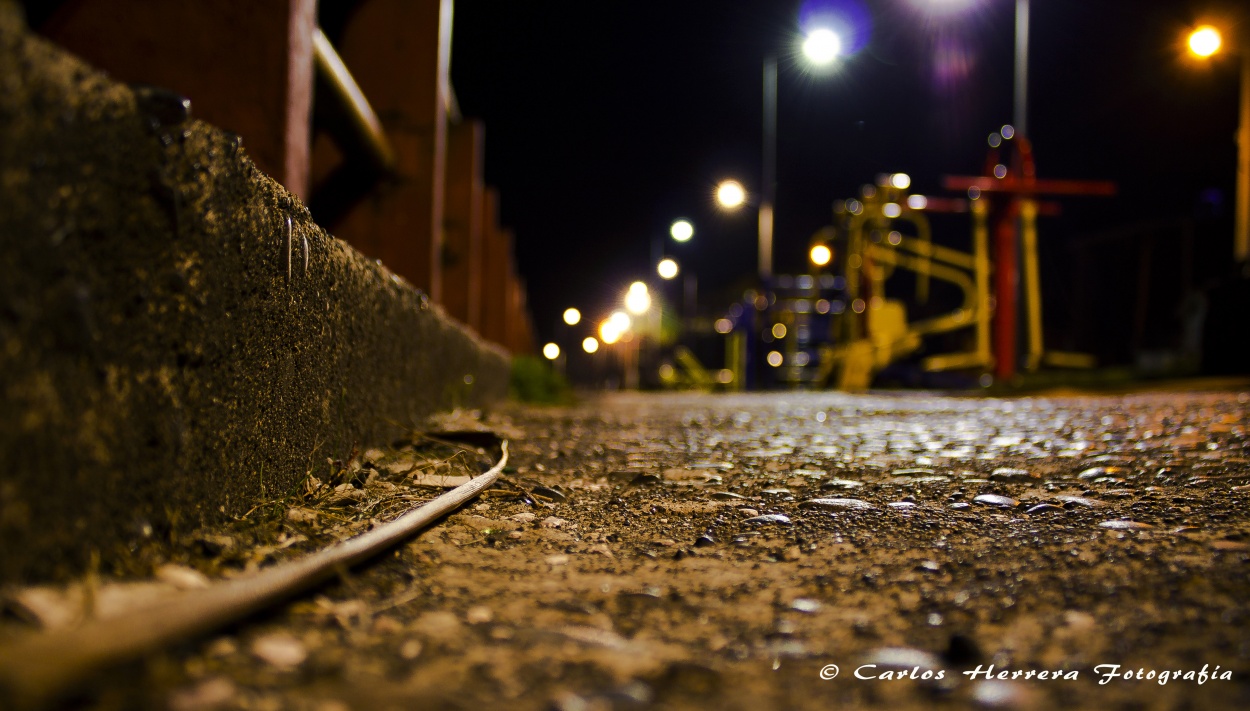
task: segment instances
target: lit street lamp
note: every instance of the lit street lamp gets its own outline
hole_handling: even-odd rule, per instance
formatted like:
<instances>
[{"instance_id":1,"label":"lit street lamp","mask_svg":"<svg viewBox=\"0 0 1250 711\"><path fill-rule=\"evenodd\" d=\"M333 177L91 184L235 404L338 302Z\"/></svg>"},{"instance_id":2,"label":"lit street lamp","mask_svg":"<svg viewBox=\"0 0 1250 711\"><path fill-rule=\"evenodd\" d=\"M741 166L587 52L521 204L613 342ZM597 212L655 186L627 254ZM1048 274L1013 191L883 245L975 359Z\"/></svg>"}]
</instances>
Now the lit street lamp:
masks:
<instances>
[{"instance_id":1,"label":"lit street lamp","mask_svg":"<svg viewBox=\"0 0 1250 711\"><path fill-rule=\"evenodd\" d=\"M818 267L824 267L832 260L832 253L829 247L823 244L819 244L812 247L810 251L810 258L813 264Z\"/></svg>"},{"instance_id":2,"label":"lit street lamp","mask_svg":"<svg viewBox=\"0 0 1250 711\"><path fill-rule=\"evenodd\" d=\"M560 348L556 343L550 342L545 344L542 350L544 357L553 361L559 357L560 353Z\"/></svg>"},{"instance_id":3,"label":"lit street lamp","mask_svg":"<svg viewBox=\"0 0 1250 711\"><path fill-rule=\"evenodd\" d=\"M777 131L777 60L775 56L767 56L763 65L763 178L760 190L758 238L758 271L761 281L767 281L773 275L773 253L774 207L776 195ZM820 65L828 64L841 54L843 45L841 38L829 27L814 27L808 31L803 47L804 54L814 63Z\"/></svg>"},{"instance_id":4,"label":"lit street lamp","mask_svg":"<svg viewBox=\"0 0 1250 711\"><path fill-rule=\"evenodd\" d=\"M670 280L676 277L679 272L679 266L676 261L670 258L664 258L657 265L657 274L663 279Z\"/></svg>"},{"instance_id":5,"label":"lit street lamp","mask_svg":"<svg viewBox=\"0 0 1250 711\"><path fill-rule=\"evenodd\" d=\"M579 323L581 319L581 315L578 309L574 308L567 308L563 314L563 319L566 324L573 327Z\"/></svg>"},{"instance_id":6,"label":"lit street lamp","mask_svg":"<svg viewBox=\"0 0 1250 711\"><path fill-rule=\"evenodd\" d=\"M670 234L675 241L683 243L689 241L692 237L694 233L693 225L689 221L682 219L674 222L670 228Z\"/></svg>"},{"instance_id":7,"label":"lit street lamp","mask_svg":"<svg viewBox=\"0 0 1250 711\"><path fill-rule=\"evenodd\" d=\"M1241 65L1239 110L1237 174L1235 200L1234 253L1235 261L1245 264L1250 257L1250 49L1243 41L1228 50L1224 49L1223 37L1218 29L1207 24L1194 29L1188 36L1187 43L1189 50L1196 58L1208 59L1223 51L1239 56Z\"/></svg>"},{"instance_id":8,"label":"lit street lamp","mask_svg":"<svg viewBox=\"0 0 1250 711\"><path fill-rule=\"evenodd\" d=\"M629 313L635 315L641 315L647 312L651 305L651 298L646 284L642 282L634 282L631 286L624 299L624 305Z\"/></svg>"},{"instance_id":9,"label":"lit street lamp","mask_svg":"<svg viewBox=\"0 0 1250 711\"><path fill-rule=\"evenodd\" d=\"M725 180L718 184L716 191L716 199L718 204L722 207L728 209L734 209L744 204L746 198L746 194L745 190L741 184L734 180Z\"/></svg>"}]
</instances>

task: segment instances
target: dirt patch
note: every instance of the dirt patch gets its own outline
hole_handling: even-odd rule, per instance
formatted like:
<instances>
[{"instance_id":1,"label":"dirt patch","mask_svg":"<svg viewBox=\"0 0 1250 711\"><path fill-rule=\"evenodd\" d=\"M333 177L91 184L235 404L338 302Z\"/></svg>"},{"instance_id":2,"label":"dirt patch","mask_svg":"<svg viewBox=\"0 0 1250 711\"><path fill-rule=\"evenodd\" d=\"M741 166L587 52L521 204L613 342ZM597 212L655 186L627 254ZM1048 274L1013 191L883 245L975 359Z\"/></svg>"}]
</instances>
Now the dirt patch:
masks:
<instances>
[{"instance_id":1,"label":"dirt patch","mask_svg":"<svg viewBox=\"0 0 1250 711\"><path fill-rule=\"evenodd\" d=\"M1232 394L1009 400L809 394L742 397L619 397L580 408L512 411L514 465L495 490L376 563L287 608L201 643L158 655L93 691L94 707L369 709L396 708L807 708L1054 707L1241 708L1250 700L1250 631L1245 610L1250 556L1246 452L1247 396ZM201 542L185 541L141 556L153 570L170 561L212 576L233 574L345 536L392 512L387 502L414 495L412 463L467 477L484 457L414 444L366 455L360 500L337 502L327 480L309 498L238 520L234 527L197 533L197 541L227 536L236 546L208 553ZM1109 663L1144 675L1101 684ZM989 680L964 674L991 666L1020 676ZM1205 684L1183 677L1207 667ZM840 667L836 679L820 678L829 664Z\"/></svg>"}]
</instances>

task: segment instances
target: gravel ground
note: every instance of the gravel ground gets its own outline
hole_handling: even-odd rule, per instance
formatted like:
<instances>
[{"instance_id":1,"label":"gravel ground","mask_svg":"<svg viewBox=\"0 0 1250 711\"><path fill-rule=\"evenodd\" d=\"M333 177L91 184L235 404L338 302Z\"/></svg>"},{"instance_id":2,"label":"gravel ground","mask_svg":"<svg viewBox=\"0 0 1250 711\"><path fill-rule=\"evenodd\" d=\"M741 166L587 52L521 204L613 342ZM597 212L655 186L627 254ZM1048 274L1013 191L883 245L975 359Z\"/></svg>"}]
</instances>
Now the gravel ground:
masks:
<instances>
[{"instance_id":1,"label":"gravel ground","mask_svg":"<svg viewBox=\"0 0 1250 711\"><path fill-rule=\"evenodd\" d=\"M1248 393L1173 393L1124 396L991 399L931 395L805 393L745 395L616 395L561 409L515 408L487 417L484 424L513 443L511 464L494 490L394 552L269 615L110 673L74 702L87 708L258 709L558 709L562 711L661 708L1001 708L1206 709L1250 707L1250 462L1247 458ZM479 434L465 451L424 437L326 462L293 491L221 530L178 533L137 550L130 568L99 572L70 590L25 590L12 594L0 641L33 624L71 626L86 608L105 615L108 607L256 569L350 536L489 466L490 438Z\"/></svg>"}]
</instances>

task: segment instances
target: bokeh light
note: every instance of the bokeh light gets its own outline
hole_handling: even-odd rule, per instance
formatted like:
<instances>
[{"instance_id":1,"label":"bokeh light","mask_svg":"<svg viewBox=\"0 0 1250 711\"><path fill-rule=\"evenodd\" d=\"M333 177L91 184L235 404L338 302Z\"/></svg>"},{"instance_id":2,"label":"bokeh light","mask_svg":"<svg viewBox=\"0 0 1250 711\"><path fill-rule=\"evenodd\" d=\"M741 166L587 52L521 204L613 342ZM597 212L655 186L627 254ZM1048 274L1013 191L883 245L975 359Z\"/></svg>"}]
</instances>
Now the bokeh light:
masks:
<instances>
[{"instance_id":1,"label":"bokeh light","mask_svg":"<svg viewBox=\"0 0 1250 711\"><path fill-rule=\"evenodd\" d=\"M740 206L745 202L746 196L745 190L739 182L732 180L724 180L717 186L716 195L716 199L719 205L725 208L732 209Z\"/></svg>"},{"instance_id":2,"label":"bokeh light","mask_svg":"<svg viewBox=\"0 0 1250 711\"><path fill-rule=\"evenodd\" d=\"M825 266L832 260L832 252L828 246L821 244L812 247L810 251L810 258L813 264L817 266Z\"/></svg>"},{"instance_id":3,"label":"bokeh light","mask_svg":"<svg viewBox=\"0 0 1250 711\"><path fill-rule=\"evenodd\" d=\"M770 351L766 357L767 364L773 367L780 367L784 361L784 359L781 353L777 351Z\"/></svg>"},{"instance_id":4,"label":"bokeh light","mask_svg":"<svg viewBox=\"0 0 1250 711\"><path fill-rule=\"evenodd\" d=\"M676 261L670 258L664 258L657 265L657 272L660 277L667 280L671 279L677 276L679 272L679 267Z\"/></svg>"},{"instance_id":5,"label":"bokeh light","mask_svg":"<svg viewBox=\"0 0 1250 711\"><path fill-rule=\"evenodd\" d=\"M640 315L646 312L650 307L652 301L646 286L643 282L634 282L625 296L624 303L626 310L633 315Z\"/></svg>"},{"instance_id":6,"label":"bokeh light","mask_svg":"<svg viewBox=\"0 0 1250 711\"><path fill-rule=\"evenodd\" d=\"M571 326L576 325L581 321L581 315L579 310L575 308L567 308L563 314L563 319L566 324Z\"/></svg>"},{"instance_id":7,"label":"bokeh light","mask_svg":"<svg viewBox=\"0 0 1250 711\"><path fill-rule=\"evenodd\" d=\"M911 180L909 175L905 173L895 173L890 176L890 184L895 188L902 190L907 189L911 184Z\"/></svg>"},{"instance_id":8,"label":"bokeh light","mask_svg":"<svg viewBox=\"0 0 1250 711\"><path fill-rule=\"evenodd\" d=\"M593 337L588 337L583 340L582 345L584 352L594 354L599 348L599 341Z\"/></svg>"},{"instance_id":9,"label":"bokeh light","mask_svg":"<svg viewBox=\"0 0 1250 711\"><path fill-rule=\"evenodd\" d=\"M733 329L733 324L731 320L727 318L720 318L714 322L714 328L718 334L729 334Z\"/></svg>"},{"instance_id":10,"label":"bokeh light","mask_svg":"<svg viewBox=\"0 0 1250 711\"><path fill-rule=\"evenodd\" d=\"M557 344L549 342L543 346L542 353L549 360L554 360L560 356L560 349Z\"/></svg>"},{"instance_id":11,"label":"bokeh light","mask_svg":"<svg viewBox=\"0 0 1250 711\"><path fill-rule=\"evenodd\" d=\"M676 220L671 226L670 233L673 239L678 242L685 242L691 239L694 233L693 225L688 220Z\"/></svg>"}]
</instances>

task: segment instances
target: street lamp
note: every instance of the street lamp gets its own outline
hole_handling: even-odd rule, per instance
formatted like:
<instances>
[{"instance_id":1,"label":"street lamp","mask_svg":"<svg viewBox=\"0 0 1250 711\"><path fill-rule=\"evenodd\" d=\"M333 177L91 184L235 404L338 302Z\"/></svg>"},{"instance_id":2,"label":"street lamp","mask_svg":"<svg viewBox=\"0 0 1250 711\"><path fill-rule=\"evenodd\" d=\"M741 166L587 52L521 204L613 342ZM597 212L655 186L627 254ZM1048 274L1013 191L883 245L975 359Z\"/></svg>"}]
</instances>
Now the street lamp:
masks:
<instances>
[{"instance_id":1,"label":"street lamp","mask_svg":"<svg viewBox=\"0 0 1250 711\"><path fill-rule=\"evenodd\" d=\"M679 266L676 261L670 258L664 258L657 265L657 274L663 279L670 280L676 277L679 272Z\"/></svg>"},{"instance_id":2,"label":"street lamp","mask_svg":"<svg viewBox=\"0 0 1250 711\"><path fill-rule=\"evenodd\" d=\"M573 327L579 323L581 319L581 315L578 309L574 308L567 308L563 314L563 319L566 324Z\"/></svg>"},{"instance_id":3,"label":"street lamp","mask_svg":"<svg viewBox=\"0 0 1250 711\"><path fill-rule=\"evenodd\" d=\"M675 241L682 243L689 241L692 237L694 233L693 225L687 220L681 219L674 222L670 228L670 234Z\"/></svg>"},{"instance_id":4,"label":"street lamp","mask_svg":"<svg viewBox=\"0 0 1250 711\"><path fill-rule=\"evenodd\" d=\"M742 185L736 180L724 180L716 187L716 199L718 204L722 207L728 209L734 209L744 204L746 197L746 192Z\"/></svg>"},{"instance_id":5,"label":"street lamp","mask_svg":"<svg viewBox=\"0 0 1250 711\"><path fill-rule=\"evenodd\" d=\"M1222 37L1218 30L1211 26L1207 25L1196 28L1188 37L1188 46L1191 53L1200 58L1207 58L1218 52L1222 44Z\"/></svg>"},{"instance_id":6,"label":"street lamp","mask_svg":"<svg viewBox=\"0 0 1250 711\"><path fill-rule=\"evenodd\" d=\"M808 35L802 46L802 50L809 60L818 65L825 65L830 63L841 53L842 45L841 40L833 31L826 28L817 28Z\"/></svg>"},{"instance_id":7,"label":"street lamp","mask_svg":"<svg viewBox=\"0 0 1250 711\"><path fill-rule=\"evenodd\" d=\"M593 337L588 337L583 340L582 345L584 351L589 354L595 353L599 348L599 341Z\"/></svg>"},{"instance_id":8,"label":"street lamp","mask_svg":"<svg viewBox=\"0 0 1250 711\"><path fill-rule=\"evenodd\" d=\"M637 316L646 312L651 307L651 298L646 284L642 282L634 282L631 286L624 299L624 305L629 313Z\"/></svg>"},{"instance_id":9,"label":"street lamp","mask_svg":"<svg viewBox=\"0 0 1250 711\"><path fill-rule=\"evenodd\" d=\"M560 353L560 348L555 342L550 342L545 344L542 350L544 357L553 361L559 357Z\"/></svg>"},{"instance_id":10,"label":"street lamp","mask_svg":"<svg viewBox=\"0 0 1250 711\"><path fill-rule=\"evenodd\" d=\"M1234 256L1238 263L1246 263L1250 256L1250 49L1243 41L1225 51L1221 32L1213 26L1205 25L1196 28L1188 35L1187 46L1195 58L1208 59L1223 51L1240 56L1241 65L1238 139L1238 154L1235 203Z\"/></svg>"},{"instance_id":11,"label":"street lamp","mask_svg":"<svg viewBox=\"0 0 1250 711\"><path fill-rule=\"evenodd\" d=\"M776 193L777 115L777 60L775 56L767 56L763 65L763 177L759 207L758 248L758 271L761 281L771 279L773 271L773 250L774 208ZM818 26L810 29L803 43L804 54L813 62L820 65L828 64L841 54L843 45L841 38L830 27Z\"/></svg>"},{"instance_id":12,"label":"street lamp","mask_svg":"<svg viewBox=\"0 0 1250 711\"><path fill-rule=\"evenodd\" d=\"M813 264L818 267L824 267L832 260L832 253L829 247L823 244L819 244L812 247L810 251L810 258Z\"/></svg>"}]
</instances>

